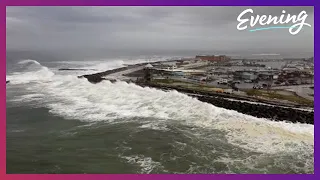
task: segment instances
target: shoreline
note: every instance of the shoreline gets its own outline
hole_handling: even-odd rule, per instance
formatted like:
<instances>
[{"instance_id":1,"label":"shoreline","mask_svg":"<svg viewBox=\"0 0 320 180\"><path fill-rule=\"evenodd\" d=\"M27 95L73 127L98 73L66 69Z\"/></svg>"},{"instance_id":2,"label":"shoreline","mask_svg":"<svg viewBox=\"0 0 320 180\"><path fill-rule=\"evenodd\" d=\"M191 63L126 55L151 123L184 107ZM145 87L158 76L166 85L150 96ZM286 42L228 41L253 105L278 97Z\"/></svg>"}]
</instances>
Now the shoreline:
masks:
<instances>
[{"instance_id":1,"label":"shoreline","mask_svg":"<svg viewBox=\"0 0 320 180\"><path fill-rule=\"evenodd\" d=\"M302 105L287 104L280 102L260 99L251 97L247 97L229 94L212 92L205 92L197 90L192 90L180 87L173 87L151 83L134 82L130 81L129 83L134 83L139 86L153 88L162 90L166 91L171 90L175 90L179 92L195 98L202 102L208 103L218 107L236 111L245 114L260 118L266 118L270 120L277 121L283 121L295 123L299 123L314 124L314 111L305 109L303 108L311 108L310 106ZM98 83L104 80L108 80L114 82L118 81L114 79L109 79L104 76L109 75L134 68L144 65L149 63L140 63L124 67L118 68L102 72L78 76L78 78L86 78L89 82L94 83ZM156 61L151 63L157 63Z\"/></svg>"},{"instance_id":2,"label":"shoreline","mask_svg":"<svg viewBox=\"0 0 320 180\"><path fill-rule=\"evenodd\" d=\"M164 90L175 90L181 93L183 93L195 98L202 102L208 103L213 105L219 107L231 110L234 110L238 112L260 118L266 118L270 120L277 121L285 121L295 123L299 123L314 124L314 112L309 110L296 109L299 107L288 106L284 106L280 104L273 104L262 102L246 100L238 98L239 99L228 97L228 94L221 94L211 95L207 93L203 93L190 90L170 88L159 86L158 87L150 85L141 86L145 87L149 87Z\"/></svg>"}]
</instances>

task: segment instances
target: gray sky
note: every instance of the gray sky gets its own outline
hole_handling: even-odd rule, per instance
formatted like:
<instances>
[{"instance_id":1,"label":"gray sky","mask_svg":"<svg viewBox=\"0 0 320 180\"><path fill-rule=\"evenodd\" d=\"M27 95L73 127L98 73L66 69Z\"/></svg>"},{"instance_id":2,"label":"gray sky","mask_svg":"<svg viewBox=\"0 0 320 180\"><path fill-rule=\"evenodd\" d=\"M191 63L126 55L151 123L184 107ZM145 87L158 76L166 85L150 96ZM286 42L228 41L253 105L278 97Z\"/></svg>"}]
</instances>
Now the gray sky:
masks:
<instances>
[{"instance_id":1,"label":"gray sky","mask_svg":"<svg viewBox=\"0 0 320 180\"><path fill-rule=\"evenodd\" d=\"M143 54L175 53L180 54L204 53L250 54L271 53L280 54L285 56L306 55L312 56L314 39L314 7L251 7L257 14L280 15L283 9L292 14L298 14L302 10L307 11L308 16L307 21L312 27L305 27L299 34L294 36L289 33L287 29L270 30L253 32L237 30L237 18L240 13L249 7L7 7L7 51L21 50L32 51L46 51L77 56L103 56L111 52L116 52L123 55L132 52Z\"/></svg>"}]
</instances>

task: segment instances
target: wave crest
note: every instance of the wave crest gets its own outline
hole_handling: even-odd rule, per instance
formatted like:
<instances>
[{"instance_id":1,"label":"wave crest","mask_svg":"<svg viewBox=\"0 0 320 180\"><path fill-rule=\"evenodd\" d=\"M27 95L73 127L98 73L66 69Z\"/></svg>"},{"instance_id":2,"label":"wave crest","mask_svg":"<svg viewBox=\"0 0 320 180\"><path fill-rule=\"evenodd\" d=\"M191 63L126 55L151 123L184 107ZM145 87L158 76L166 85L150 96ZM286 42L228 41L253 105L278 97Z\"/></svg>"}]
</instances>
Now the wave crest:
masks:
<instances>
[{"instance_id":1,"label":"wave crest","mask_svg":"<svg viewBox=\"0 0 320 180\"><path fill-rule=\"evenodd\" d=\"M17 63L17 66L15 72L11 74L7 75L7 79L10 80L11 85L12 84L24 84L36 81L48 81L55 75L48 67L41 65L38 61L34 60L26 59L28 60L23 60Z\"/></svg>"}]
</instances>

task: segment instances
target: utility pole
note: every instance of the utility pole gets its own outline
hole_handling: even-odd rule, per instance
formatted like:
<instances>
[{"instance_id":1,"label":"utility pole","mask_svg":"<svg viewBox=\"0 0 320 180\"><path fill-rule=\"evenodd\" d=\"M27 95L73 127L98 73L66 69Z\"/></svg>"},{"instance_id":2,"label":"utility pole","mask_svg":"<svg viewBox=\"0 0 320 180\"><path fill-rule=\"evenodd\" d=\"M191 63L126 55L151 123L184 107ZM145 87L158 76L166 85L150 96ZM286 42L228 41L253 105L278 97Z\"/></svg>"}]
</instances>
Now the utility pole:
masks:
<instances>
[{"instance_id":1,"label":"utility pole","mask_svg":"<svg viewBox=\"0 0 320 180\"><path fill-rule=\"evenodd\" d=\"M151 75L152 77L151 73L151 69L149 67L145 67L144 70L144 76L145 82L149 83L151 80Z\"/></svg>"}]
</instances>

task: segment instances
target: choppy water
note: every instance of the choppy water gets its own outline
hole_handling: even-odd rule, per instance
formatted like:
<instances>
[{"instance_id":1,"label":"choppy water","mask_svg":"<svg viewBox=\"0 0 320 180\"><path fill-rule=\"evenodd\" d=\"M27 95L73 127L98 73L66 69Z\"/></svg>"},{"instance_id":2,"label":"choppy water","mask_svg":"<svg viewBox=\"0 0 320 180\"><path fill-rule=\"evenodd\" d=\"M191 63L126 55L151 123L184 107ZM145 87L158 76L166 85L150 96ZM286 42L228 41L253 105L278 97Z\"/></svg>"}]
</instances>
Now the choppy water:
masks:
<instances>
[{"instance_id":1,"label":"choppy water","mask_svg":"<svg viewBox=\"0 0 320 180\"><path fill-rule=\"evenodd\" d=\"M85 80L75 77L84 72L60 72L56 70L60 67L85 67L99 70L112 69L121 66L130 61L98 61L48 62L44 65L34 60L22 60L12 66L13 67L7 74L7 79L11 81L7 86L7 173L14 173L313 173L314 139L314 125L277 122L261 119L216 107L174 91L168 92L147 88L121 82L113 84L107 81L96 84L92 84ZM141 58L131 62L147 61Z\"/></svg>"}]
</instances>

